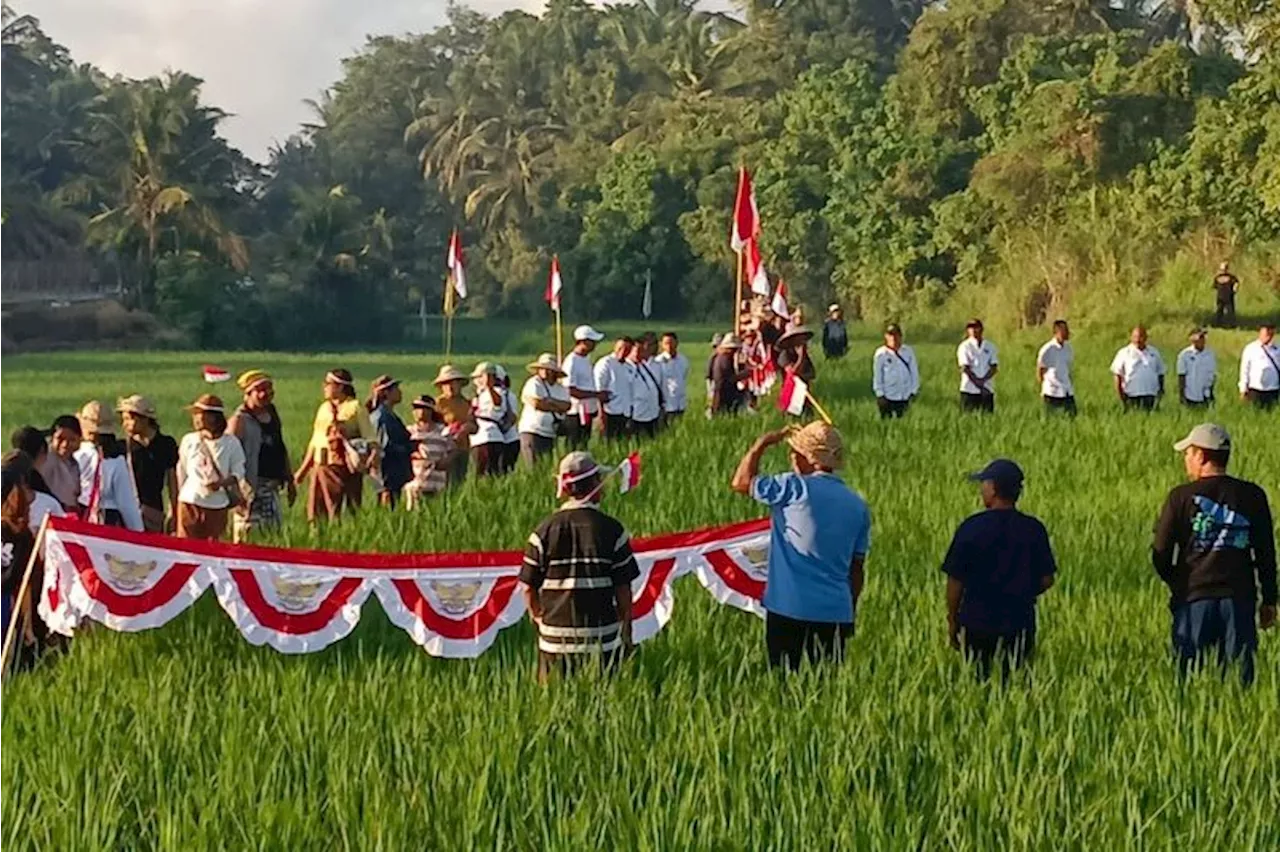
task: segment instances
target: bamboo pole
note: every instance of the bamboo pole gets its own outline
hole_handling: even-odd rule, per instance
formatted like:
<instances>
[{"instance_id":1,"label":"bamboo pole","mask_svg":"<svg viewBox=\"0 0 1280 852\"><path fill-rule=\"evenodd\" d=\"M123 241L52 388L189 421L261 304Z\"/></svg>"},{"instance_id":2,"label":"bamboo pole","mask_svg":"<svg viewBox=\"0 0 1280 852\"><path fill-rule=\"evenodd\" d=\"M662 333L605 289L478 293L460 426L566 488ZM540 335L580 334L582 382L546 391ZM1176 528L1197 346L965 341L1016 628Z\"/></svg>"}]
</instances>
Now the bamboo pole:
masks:
<instances>
[{"instance_id":1,"label":"bamboo pole","mask_svg":"<svg viewBox=\"0 0 1280 852\"><path fill-rule=\"evenodd\" d=\"M558 363L563 363L564 355L563 351L562 328L562 318L560 308L557 306L554 312L555 316L555 343Z\"/></svg>"},{"instance_id":2,"label":"bamboo pole","mask_svg":"<svg viewBox=\"0 0 1280 852\"><path fill-rule=\"evenodd\" d=\"M47 514L42 522L35 539L32 551L27 563L18 591L13 603L13 609L8 630L4 639L3 647L0 651L0 679L7 671L11 652L13 647L18 625L22 618L23 604L28 594L31 576L44 539L49 517Z\"/></svg>"},{"instance_id":3,"label":"bamboo pole","mask_svg":"<svg viewBox=\"0 0 1280 852\"><path fill-rule=\"evenodd\" d=\"M743 249L739 249L737 253L737 271L735 283L735 297L733 307L733 319L731 327L735 334L741 334L740 322L741 316L741 305L743 292L744 258L744 253Z\"/></svg>"},{"instance_id":4,"label":"bamboo pole","mask_svg":"<svg viewBox=\"0 0 1280 852\"><path fill-rule=\"evenodd\" d=\"M812 405L822 419L829 425L834 425L831 417L806 387L806 398Z\"/></svg>"}]
</instances>

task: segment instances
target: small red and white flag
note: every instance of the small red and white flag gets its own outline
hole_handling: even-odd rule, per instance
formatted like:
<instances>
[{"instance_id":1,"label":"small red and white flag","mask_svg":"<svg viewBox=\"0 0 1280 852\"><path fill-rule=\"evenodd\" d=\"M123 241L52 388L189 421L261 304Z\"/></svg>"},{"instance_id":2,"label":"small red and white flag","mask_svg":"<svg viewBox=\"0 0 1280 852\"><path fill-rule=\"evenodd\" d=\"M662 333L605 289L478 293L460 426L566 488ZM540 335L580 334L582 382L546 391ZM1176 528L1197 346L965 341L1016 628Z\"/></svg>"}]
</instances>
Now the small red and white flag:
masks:
<instances>
[{"instance_id":1,"label":"small red and white flag","mask_svg":"<svg viewBox=\"0 0 1280 852\"><path fill-rule=\"evenodd\" d=\"M790 313L787 299L788 295L787 288L784 280L780 279L771 301L771 308L776 315L784 317L789 317Z\"/></svg>"},{"instance_id":2,"label":"small red and white flag","mask_svg":"<svg viewBox=\"0 0 1280 852\"><path fill-rule=\"evenodd\" d=\"M734 209L730 244L734 252L741 252L748 241L758 237L760 230L760 222L750 174L744 165L740 170Z\"/></svg>"},{"instance_id":3,"label":"small red and white flag","mask_svg":"<svg viewBox=\"0 0 1280 852\"><path fill-rule=\"evenodd\" d=\"M226 370L217 366L205 365L202 368L203 378L206 383L217 383L229 381L232 375Z\"/></svg>"},{"instance_id":4,"label":"small red and white flag","mask_svg":"<svg viewBox=\"0 0 1280 852\"><path fill-rule=\"evenodd\" d=\"M455 228L451 235L448 247L447 267L453 277L453 286L458 299L465 299L467 295L467 289L463 249L459 232Z\"/></svg>"},{"instance_id":5,"label":"small red and white flag","mask_svg":"<svg viewBox=\"0 0 1280 852\"><path fill-rule=\"evenodd\" d=\"M782 385L777 404L782 412L796 416L803 414L808 395L808 385L792 371L787 371Z\"/></svg>"},{"instance_id":6,"label":"small red and white flag","mask_svg":"<svg viewBox=\"0 0 1280 852\"><path fill-rule=\"evenodd\" d=\"M548 283L545 294L545 298L553 312L558 312L560 308L560 301L563 284L557 255L553 255Z\"/></svg>"},{"instance_id":7,"label":"small red and white flag","mask_svg":"<svg viewBox=\"0 0 1280 852\"><path fill-rule=\"evenodd\" d=\"M637 487L639 483L641 474L641 460L638 452L633 452L621 462L617 469L620 478L619 493L625 493Z\"/></svg>"},{"instance_id":8,"label":"small red and white flag","mask_svg":"<svg viewBox=\"0 0 1280 852\"><path fill-rule=\"evenodd\" d=\"M770 294L770 285L766 269L763 263L757 237L751 239L747 242L746 263L747 274L752 293L768 298Z\"/></svg>"}]
</instances>

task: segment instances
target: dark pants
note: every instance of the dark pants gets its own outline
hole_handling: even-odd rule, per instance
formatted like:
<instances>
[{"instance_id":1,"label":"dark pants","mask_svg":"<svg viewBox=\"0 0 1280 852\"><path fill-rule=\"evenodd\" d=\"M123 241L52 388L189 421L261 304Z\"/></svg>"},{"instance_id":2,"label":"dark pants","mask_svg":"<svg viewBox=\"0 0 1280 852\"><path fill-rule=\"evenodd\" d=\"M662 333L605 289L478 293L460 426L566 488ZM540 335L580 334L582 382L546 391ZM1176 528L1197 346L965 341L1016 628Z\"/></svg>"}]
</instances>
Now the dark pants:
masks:
<instances>
[{"instance_id":1,"label":"dark pants","mask_svg":"<svg viewBox=\"0 0 1280 852\"><path fill-rule=\"evenodd\" d=\"M1246 392L1246 399L1253 405L1258 408L1265 410L1269 410L1276 407L1280 400L1280 390L1272 390L1268 391L1251 389Z\"/></svg>"},{"instance_id":2,"label":"dark pants","mask_svg":"<svg viewBox=\"0 0 1280 852\"><path fill-rule=\"evenodd\" d=\"M973 412L994 413L995 409L994 398L994 394L974 394L961 392L960 397L960 404L962 412L970 413Z\"/></svg>"},{"instance_id":3,"label":"dark pants","mask_svg":"<svg viewBox=\"0 0 1280 852\"><path fill-rule=\"evenodd\" d=\"M1215 316L1215 325L1222 327L1234 327L1236 322L1236 313L1235 309L1234 298L1217 300Z\"/></svg>"},{"instance_id":4,"label":"dark pants","mask_svg":"<svg viewBox=\"0 0 1280 852\"><path fill-rule=\"evenodd\" d=\"M902 418L907 412L911 403L911 399L903 400L892 400L882 397L877 397L877 404L881 419Z\"/></svg>"},{"instance_id":5,"label":"dark pants","mask_svg":"<svg viewBox=\"0 0 1280 852\"><path fill-rule=\"evenodd\" d=\"M563 422L563 433L571 450L585 450L588 445L595 416L588 416L584 425L580 414L567 414Z\"/></svg>"},{"instance_id":6,"label":"dark pants","mask_svg":"<svg viewBox=\"0 0 1280 852\"><path fill-rule=\"evenodd\" d=\"M1028 630L1011 633L998 633L972 630L966 627L962 634L961 644L965 658L975 666L975 673L979 679L985 680L991 677L995 664L999 664L1001 677L1007 678L1012 671L1019 669L1031 661L1035 644L1035 630Z\"/></svg>"},{"instance_id":7,"label":"dark pants","mask_svg":"<svg viewBox=\"0 0 1280 852\"><path fill-rule=\"evenodd\" d=\"M471 447L471 465L477 477L502 475L506 449L506 445L502 442L490 442Z\"/></svg>"},{"instance_id":8,"label":"dark pants","mask_svg":"<svg viewBox=\"0 0 1280 852\"><path fill-rule=\"evenodd\" d=\"M660 420L656 419L649 422L631 421L631 433L637 437L644 438L653 438L657 436L659 429Z\"/></svg>"},{"instance_id":9,"label":"dark pants","mask_svg":"<svg viewBox=\"0 0 1280 852\"><path fill-rule=\"evenodd\" d=\"M1074 418L1077 414L1077 408L1074 396L1056 397L1044 396L1043 401L1045 412L1048 414L1062 413Z\"/></svg>"},{"instance_id":10,"label":"dark pants","mask_svg":"<svg viewBox=\"0 0 1280 852\"><path fill-rule=\"evenodd\" d=\"M1214 403L1212 396L1201 401L1191 401L1183 398L1182 403L1185 408L1193 410L1205 410L1211 408Z\"/></svg>"},{"instance_id":11,"label":"dark pants","mask_svg":"<svg viewBox=\"0 0 1280 852\"><path fill-rule=\"evenodd\" d=\"M630 419L623 415L616 415L606 414L605 416L603 431L603 437L607 440L623 440L629 435L630 429Z\"/></svg>"},{"instance_id":12,"label":"dark pants","mask_svg":"<svg viewBox=\"0 0 1280 852\"><path fill-rule=\"evenodd\" d=\"M843 660L846 640L854 631L853 623L816 622L793 619L770 611L766 617L766 643L770 667L784 667L790 671L797 671L805 657L814 665L827 660L838 662Z\"/></svg>"},{"instance_id":13,"label":"dark pants","mask_svg":"<svg viewBox=\"0 0 1280 852\"><path fill-rule=\"evenodd\" d=\"M1172 641L1180 676L1185 676L1190 670L1199 668L1210 655L1216 656L1216 663L1224 676L1229 665L1239 662L1241 681L1247 686L1254 680L1254 658L1258 642L1257 628L1253 602L1227 598L1201 599L1173 607Z\"/></svg>"},{"instance_id":14,"label":"dark pants","mask_svg":"<svg viewBox=\"0 0 1280 852\"><path fill-rule=\"evenodd\" d=\"M1123 408L1125 412L1136 411L1150 412L1155 410L1158 397L1154 396L1125 396L1123 402Z\"/></svg>"},{"instance_id":15,"label":"dark pants","mask_svg":"<svg viewBox=\"0 0 1280 852\"><path fill-rule=\"evenodd\" d=\"M520 456L522 463L529 467L533 467L536 463L538 458L553 453L555 448L555 439L532 433L520 433Z\"/></svg>"},{"instance_id":16,"label":"dark pants","mask_svg":"<svg viewBox=\"0 0 1280 852\"><path fill-rule=\"evenodd\" d=\"M514 470L521 454L521 443L518 441L509 441L504 444L504 448L502 462L502 473L508 473Z\"/></svg>"}]
</instances>

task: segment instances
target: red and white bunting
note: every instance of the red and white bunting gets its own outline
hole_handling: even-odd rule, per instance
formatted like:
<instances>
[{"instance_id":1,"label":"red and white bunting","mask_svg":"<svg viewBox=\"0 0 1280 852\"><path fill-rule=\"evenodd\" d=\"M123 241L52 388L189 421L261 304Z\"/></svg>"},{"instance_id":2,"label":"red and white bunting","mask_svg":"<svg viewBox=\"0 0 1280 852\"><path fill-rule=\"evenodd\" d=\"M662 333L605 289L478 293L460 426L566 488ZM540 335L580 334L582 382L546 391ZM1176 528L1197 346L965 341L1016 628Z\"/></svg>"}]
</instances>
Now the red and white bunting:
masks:
<instances>
[{"instance_id":1,"label":"red and white bunting","mask_svg":"<svg viewBox=\"0 0 1280 852\"><path fill-rule=\"evenodd\" d=\"M553 255L547 287L545 293L545 298L552 312L559 312L561 305L561 293L563 289L563 282L557 254Z\"/></svg>"}]
</instances>

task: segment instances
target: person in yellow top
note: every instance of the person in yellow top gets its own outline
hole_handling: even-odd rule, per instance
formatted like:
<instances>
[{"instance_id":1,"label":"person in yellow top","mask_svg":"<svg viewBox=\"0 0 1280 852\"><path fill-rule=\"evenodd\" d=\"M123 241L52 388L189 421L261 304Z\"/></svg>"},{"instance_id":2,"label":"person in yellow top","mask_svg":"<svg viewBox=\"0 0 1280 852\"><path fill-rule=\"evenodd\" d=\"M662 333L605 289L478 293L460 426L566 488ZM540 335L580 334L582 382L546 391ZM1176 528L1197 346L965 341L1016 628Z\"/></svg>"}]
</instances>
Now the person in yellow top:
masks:
<instances>
[{"instance_id":1,"label":"person in yellow top","mask_svg":"<svg viewBox=\"0 0 1280 852\"><path fill-rule=\"evenodd\" d=\"M327 373L323 388L324 399L317 411L310 440L302 462L295 475L295 481L300 484L310 473L311 479L307 507L308 519L313 522L323 513L330 520L335 520L345 507L353 512L362 502L363 474L375 472L377 465L377 436L366 409L357 398L352 374L346 369L334 369Z\"/></svg>"}]
</instances>

